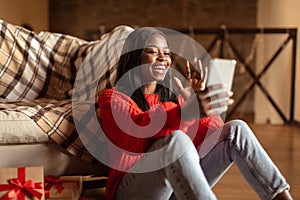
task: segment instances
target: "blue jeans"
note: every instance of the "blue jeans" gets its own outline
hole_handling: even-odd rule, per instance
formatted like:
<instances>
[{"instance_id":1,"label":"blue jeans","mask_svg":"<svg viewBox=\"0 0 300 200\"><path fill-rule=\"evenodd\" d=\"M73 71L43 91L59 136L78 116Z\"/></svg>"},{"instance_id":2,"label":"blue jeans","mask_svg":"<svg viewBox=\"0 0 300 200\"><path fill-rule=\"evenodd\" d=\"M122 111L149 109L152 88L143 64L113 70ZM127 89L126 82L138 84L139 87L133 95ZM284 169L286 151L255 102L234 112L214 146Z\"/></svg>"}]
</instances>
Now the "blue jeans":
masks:
<instances>
[{"instance_id":1,"label":"blue jeans","mask_svg":"<svg viewBox=\"0 0 300 200\"><path fill-rule=\"evenodd\" d=\"M146 160L149 164L159 162L163 165L168 160L176 159L174 162L154 171L142 173L127 173L120 183L116 193L116 200L157 200L180 199L178 200L190 199L194 200L201 199L208 200L217 198L211 189L234 162L246 180L261 199L273 199L276 195L289 187L284 178L259 143L247 124L239 120L235 120L225 124L221 129L214 132L210 136L218 136L216 141L208 137L205 139L198 152L194 146L190 145L191 141L187 135L180 131L176 131L172 134L158 140L152 145L149 151L154 151L166 145L168 147L164 155L156 158L152 157L150 162L146 156L139 160L134 167L141 167ZM184 146L186 150L179 157L175 152L181 151Z\"/></svg>"}]
</instances>

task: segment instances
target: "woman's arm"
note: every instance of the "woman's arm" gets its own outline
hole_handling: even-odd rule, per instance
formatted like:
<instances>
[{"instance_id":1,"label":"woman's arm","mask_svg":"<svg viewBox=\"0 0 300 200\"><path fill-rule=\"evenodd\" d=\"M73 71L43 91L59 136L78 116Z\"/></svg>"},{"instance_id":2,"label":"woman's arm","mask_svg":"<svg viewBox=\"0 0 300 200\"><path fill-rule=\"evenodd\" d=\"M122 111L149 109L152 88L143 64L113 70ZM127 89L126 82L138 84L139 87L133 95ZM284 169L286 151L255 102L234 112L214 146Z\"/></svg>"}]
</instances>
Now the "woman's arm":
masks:
<instances>
[{"instance_id":1,"label":"woman's arm","mask_svg":"<svg viewBox=\"0 0 300 200\"><path fill-rule=\"evenodd\" d=\"M118 129L122 132L137 138L146 138L151 139L161 137L169 134L171 130L175 130L179 128L181 118L180 116L181 112L180 110L180 106L172 102L165 102L155 106L153 106L147 111L142 111L132 99L124 94L113 89L109 89L102 92L102 93L99 97L99 106L101 113L101 117L103 121L103 125L107 127Z\"/></svg>"}]
</instances>

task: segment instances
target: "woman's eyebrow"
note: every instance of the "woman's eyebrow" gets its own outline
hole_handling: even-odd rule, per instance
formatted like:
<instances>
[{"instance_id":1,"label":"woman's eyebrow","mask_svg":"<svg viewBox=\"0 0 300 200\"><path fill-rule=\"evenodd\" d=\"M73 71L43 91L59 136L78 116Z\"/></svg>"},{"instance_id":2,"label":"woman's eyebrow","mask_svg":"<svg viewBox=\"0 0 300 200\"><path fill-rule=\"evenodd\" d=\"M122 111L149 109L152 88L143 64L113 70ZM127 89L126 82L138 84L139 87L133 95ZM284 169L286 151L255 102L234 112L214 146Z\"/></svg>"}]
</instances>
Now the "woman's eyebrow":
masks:
<instances>
[{"instance_id":1,"label":"woman's eyebrow","mask_svg":"<svg viewBox=\"0 0 300 200\"><path fill-rule=\"evenodd\" d=\"M169 47L168 46L164 47L160 47L155 45L147 45L146 48L158 48L169 49Z\"/></svg>"}]
</instances>

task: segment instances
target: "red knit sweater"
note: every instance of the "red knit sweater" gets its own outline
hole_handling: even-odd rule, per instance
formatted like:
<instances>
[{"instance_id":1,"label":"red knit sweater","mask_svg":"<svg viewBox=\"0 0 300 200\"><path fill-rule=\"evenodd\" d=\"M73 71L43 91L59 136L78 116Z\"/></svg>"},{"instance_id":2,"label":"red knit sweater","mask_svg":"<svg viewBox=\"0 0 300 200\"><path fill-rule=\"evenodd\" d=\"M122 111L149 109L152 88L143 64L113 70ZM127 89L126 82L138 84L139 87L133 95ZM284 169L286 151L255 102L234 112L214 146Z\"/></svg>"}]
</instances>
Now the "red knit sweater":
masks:
<instances>
[{"instance_id":1,"label":"red knit sweater","mask_svg":"<svg viewBox=\"0 0 300 200\"><path fill-rule=\"evenodd\" d=\"M126 95L114 89L107 89L102 92L98 102L100 109L102 120L102 128L110 142L108 143L110 162L110 169L106 189L106 199L110 200L114 198L115 193L119 183L126 172L134 163L138 161L143 154L157 138L163 137L179 129L188 134L196 147L200 145L208 131L212 129L214 130L223 125L223 121L219 116L209 117L187 122L181 122L180 110L180 106L184 103L182 98L179 98L180 105L176 104L173 102L160 102L157 94L146 94L145 97L151 108L149 111L142 111L132 99Z\"/></svg>"}]
</instances>

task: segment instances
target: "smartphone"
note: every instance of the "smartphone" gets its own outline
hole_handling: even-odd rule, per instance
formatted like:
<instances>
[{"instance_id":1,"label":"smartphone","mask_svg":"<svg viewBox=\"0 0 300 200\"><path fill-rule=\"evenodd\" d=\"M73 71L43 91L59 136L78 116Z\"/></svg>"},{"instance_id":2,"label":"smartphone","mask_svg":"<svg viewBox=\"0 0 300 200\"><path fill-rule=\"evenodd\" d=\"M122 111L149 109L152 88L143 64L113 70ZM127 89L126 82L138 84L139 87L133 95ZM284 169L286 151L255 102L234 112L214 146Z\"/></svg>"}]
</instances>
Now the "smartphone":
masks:
<instances>
[{"instance_id":1,"label":"smartphone","mask_svg":"<svg viewBox=\"0 0 300 200\"><path fill-rule=\"evenodd\" d=\"M236 63L236 60L231 59L215 58L210 61L210 64L208 69L208 73L207 86L215 85L220 84L225 84L226 86L226 90L229 91L231 90L233 81Z\"/></svg>"},{"instance_id":2,"label":"smartphone","mask_svg":"<svg viewBox=\"0 0 300 200\"><path fill-rule=\"evenodd\" d=\"M208 88L213 85L224 84L226 85L226 87L221 89L213 90L209 91L210 95L214 95L220 93L228 91L231 91L234 75L236 63L236 60L232 59L215 58L210 61L210 64L208 69L208 73L207 84ZM220 113L225 112L227 109L227 105L223 107L218 109L219 114ZM219 100L214 100L213 103L216 103L223 100L221 99L217 99Z\"/></svg>"}]
</instances>

